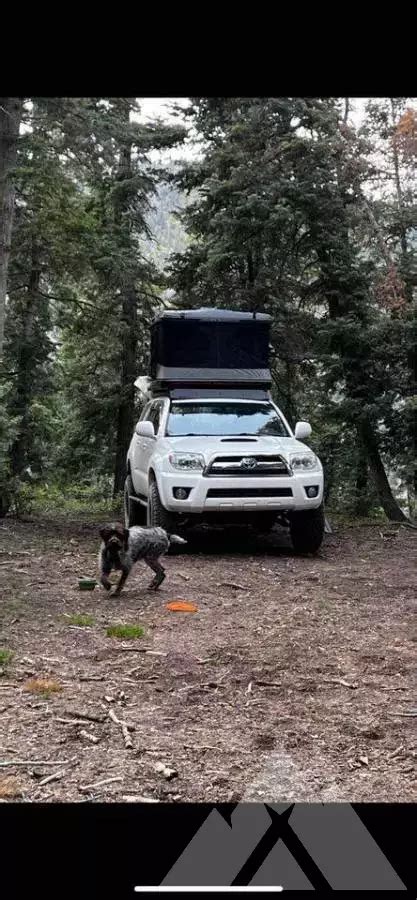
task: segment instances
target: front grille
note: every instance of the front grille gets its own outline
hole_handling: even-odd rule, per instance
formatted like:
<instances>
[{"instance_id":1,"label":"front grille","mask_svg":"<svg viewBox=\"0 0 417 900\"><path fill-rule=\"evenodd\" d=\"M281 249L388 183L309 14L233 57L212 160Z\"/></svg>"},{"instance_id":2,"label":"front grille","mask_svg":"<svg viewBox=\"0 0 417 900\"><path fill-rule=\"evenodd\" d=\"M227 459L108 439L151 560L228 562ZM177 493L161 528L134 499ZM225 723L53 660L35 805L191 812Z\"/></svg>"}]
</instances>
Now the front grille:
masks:
<instances>
[{"instance_id":1,"label":"front grille","mask_svg":"<svg viewBox=\"0 0 417 900\"><path fill-rule=\"evenodd\" d=\"M204 474L208 477L221 476L257 477L262 476L288 476L291 474L285 461L280 455L261 455L251 454L245 455L226 456L219 456L215 458L207 468Z\"/></svg>"},{"instance_id":2,"label":"front grille","mask_svg":"<svg viewBox=\"0 0 417 900\"><path fill-rule=\"evenodd\" d=\"M243 497L247 498L258 497L293 497L292 490L289 488L240 488L238 489L209 489L207 493L207 498L239 498Z\"/></svg>"}]
</instances>

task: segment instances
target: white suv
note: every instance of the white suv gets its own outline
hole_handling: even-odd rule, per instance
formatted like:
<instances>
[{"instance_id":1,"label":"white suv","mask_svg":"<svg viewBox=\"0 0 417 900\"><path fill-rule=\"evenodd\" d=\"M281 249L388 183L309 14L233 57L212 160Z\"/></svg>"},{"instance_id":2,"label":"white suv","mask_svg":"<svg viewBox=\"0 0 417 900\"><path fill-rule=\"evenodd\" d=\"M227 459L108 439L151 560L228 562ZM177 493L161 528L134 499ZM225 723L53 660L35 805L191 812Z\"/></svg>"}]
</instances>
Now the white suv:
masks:
<instances>
[{"instance_id":1,"label":"white suv","mask_svg":"<svg viewBox=\"0 0 417 900\"><path fill-rule=\"evenodd\" d=\"M228 524L236 523L252 525L260 532L268 532L276 522L289 526L294 549L303 553L316 553L322 542L324 530L323 491L323 470L319 459L302 441L311 435L311 426L305 422L298 422L294 434L284 416L271 400L221 399L217 397L176 400L161 395L148 402L136 427L128 452L124 502L127 527L137 524L160 525L168 531L177 531L202 522Z\"/></svg>"}]
</instances>

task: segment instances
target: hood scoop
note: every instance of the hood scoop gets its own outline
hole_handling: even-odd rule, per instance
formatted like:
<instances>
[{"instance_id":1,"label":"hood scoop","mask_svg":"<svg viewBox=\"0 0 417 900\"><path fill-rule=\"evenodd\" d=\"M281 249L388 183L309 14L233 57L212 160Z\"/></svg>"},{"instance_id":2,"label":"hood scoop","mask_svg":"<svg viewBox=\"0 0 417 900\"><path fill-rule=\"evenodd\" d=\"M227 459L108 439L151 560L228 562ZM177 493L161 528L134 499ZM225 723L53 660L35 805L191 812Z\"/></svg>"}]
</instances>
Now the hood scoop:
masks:
<instances>
[{"instance_id":1,"label":"hood scoop","mask_svg":"<svg viewBox=\"0 0 417 900\"><path fill-rule=\"evenodd\" d=\"M226 437L228 438L222 438L220 442L244 443L250 442L252 443L256 443L257 439L256 438L244 437L236 437L234 438L230 437Z\"/></svg>"}]
</instances>

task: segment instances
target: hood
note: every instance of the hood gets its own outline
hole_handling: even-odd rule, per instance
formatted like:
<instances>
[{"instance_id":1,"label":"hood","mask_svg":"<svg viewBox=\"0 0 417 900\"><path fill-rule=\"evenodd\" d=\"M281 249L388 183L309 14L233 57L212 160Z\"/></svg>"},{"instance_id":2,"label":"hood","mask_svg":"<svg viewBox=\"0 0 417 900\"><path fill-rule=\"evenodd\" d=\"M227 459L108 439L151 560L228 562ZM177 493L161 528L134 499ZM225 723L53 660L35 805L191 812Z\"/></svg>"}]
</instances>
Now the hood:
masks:
<instances>
[{"instance_id":1,"label":"hood","mask_svg":"<svg viewBox=\"0 0 417 900\"><path fill-rule=\"evenodd\" d=\"M166 439L170 450L201 453L207 462L215 455L220 453L226 455L238 454L247 455L262 453L269 454L278 453L287 458L289 453L304 452L310 449L303 443L292 437L282 437L264 436L232 439L231 437L207 436L201 437L184 436L180 437L170 437Z\"/></svg>"}]
</instances>

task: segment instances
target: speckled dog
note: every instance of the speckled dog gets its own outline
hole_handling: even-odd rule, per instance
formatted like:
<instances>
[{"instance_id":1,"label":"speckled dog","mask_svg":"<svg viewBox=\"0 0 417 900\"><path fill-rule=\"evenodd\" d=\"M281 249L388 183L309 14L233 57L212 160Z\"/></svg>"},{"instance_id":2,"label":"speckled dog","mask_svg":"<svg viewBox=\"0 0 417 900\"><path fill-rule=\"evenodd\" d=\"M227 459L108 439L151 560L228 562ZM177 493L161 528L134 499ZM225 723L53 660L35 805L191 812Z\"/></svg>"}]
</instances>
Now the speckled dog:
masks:
<instances>
[{"instance_id":1,"label":"speckled dog","mask_svg":"<svg viewBox=\"0 0 417 900\"><path fill-rule=\"evenodd\" d=\"M144 561L156 575L148 589L157 590L167 575L159 560L168 552L171 543L183 544L187 543L184 539L176 535L170 535L163 529L159 527L145 527L137 526L127 529L118 523L112 523L100 529L100 535L103 542L100 548L99 557L99 565L100 581L103 587L109 591L112 586L108 577L113 569L122 573L113 595L119 595L134 564L140 560Z\"/></svg>"}]
</instances>

